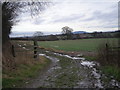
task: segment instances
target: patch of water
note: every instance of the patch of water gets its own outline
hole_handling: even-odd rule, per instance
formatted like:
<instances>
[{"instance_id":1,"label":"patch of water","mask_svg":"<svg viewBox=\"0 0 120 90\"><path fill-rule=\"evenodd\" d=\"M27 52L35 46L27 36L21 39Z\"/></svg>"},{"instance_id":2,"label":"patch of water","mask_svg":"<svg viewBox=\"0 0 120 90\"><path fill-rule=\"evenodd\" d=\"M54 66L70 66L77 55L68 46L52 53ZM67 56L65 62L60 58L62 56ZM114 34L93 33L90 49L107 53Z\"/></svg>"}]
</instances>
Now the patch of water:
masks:
<instances>
[{"instance_id":1,"label":"patch of water","mask_svg":"<svg viewBox=\"0 0 120 90\"><path fill-rule=\"evenodd\" d=\"M24 46L23 49L26 49Z\"/></svg>"},{"instance_id":2,"label":"patch of water","mask_svg":"<svg viewBox=\"0 0 120 90\"><path fill-rule=\"evenodd\" d=\"M104 88L102 84L100 79L101 77L102 76L98 73L97 72L96 68L92 68L96 65L93 61L83 61L80 63L84 66L88 66L87 67L91 68L92 72L92 74L96 80L96 81L95 85L94 83L95 87L101 88Z\"/></svg>"},{"instance_id":3,"label":"patch of water","mask_svg":"<svg viewBox=\"0 0 120 90\"><path fill-rule=\"evenodd\" d=\"M71 57L71 56L58 53L54 53L54 55L62 56L75 60L85 60L85 58L79 57Z\"/></svg>"},{"instance_id":4,"label":"patch of water","mask_svg":"<svg viewBox=\"0 0 120 90\"><path fill-rule=\"evenodd\" d=\"M96 68L93 68L92 73L94 77L97 81L97 83L95 83L95 86L99 88L104 88L102 84L100 79L101 77L102 76L98 73L97 72Z\"/></svg>"},{"instance_id":5,"label":"patch of water","mask_svg":"<svg viewBox=\"0 0 120 90\"><path fill-rule=\"evenodd\" d=\"M47 56L44 54L39 54L39 56Z\"/></svg>"},{"instance_id":6,"label":"patch of water","mask_svg":"<svg viewBox=\"0 0 120 90\"><path fill-rule=\"evenodd\" d=\"M44 56L49 59L53 61L54 62L59 62L59 59L54 57L48 56L45 54L39 54L39 56Z\"/></svg>"},{"instance_id":7,"label":"patch of water","mask_svg":"<svg viewBox=\"0 0 120 90\"><path fill-rule=\"evenodd\" d=\"M87 67L91 68L96 65L95 64L94 62L87 61L83 61L80 63L84 66L88 66Z\"/></svg>"},{"instance_id":8,"label":"patch of water","mask_svg":"<svg viewBox=\"0 0 120 90\"><path fill-rule=\"evenodd\" d=\"M116 80L112 79L110 82L111 85L114 86L118 86L116 87L120 88L120 86L118 82Z\"/></svg>"},{"instance_id":9,"label":"patch of water","mask_svg":"<svg viewBox=\"0 0 120 90\"><path fill-rule=\"evenodd\" d=\"M44 51L48 53L51 51Z\"/></svg>"}]
</instances>

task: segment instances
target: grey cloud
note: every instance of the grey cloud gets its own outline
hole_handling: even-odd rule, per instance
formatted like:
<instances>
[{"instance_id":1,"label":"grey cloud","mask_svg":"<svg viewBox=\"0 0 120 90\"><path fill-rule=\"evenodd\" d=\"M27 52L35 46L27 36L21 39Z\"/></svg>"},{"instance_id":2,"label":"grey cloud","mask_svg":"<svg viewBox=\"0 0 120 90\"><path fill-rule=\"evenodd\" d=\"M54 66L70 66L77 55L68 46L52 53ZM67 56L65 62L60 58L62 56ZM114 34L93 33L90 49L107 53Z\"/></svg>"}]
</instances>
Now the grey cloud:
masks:
<instances>
[{"instance_id":1,"label":"grey cloud","mask_svg":"<svg viewBox=\"0 0 120 90\"><path fill-rule=\"evenodd\" d=\"M108 25L109 24L106 25L105 23L104 25L96 26L90 26L87 28L117 28L119 26L117 25L112 25L114 24Z\"/></svg>"},{"instance_id":2,"label":"grey cloud","mask_svg":"<svg viewBox=\"0 0 120 90\"><path fill-rule=\"evenodd\" d=\"M84 17L84 15L72 14L72 15L59 18L57 20L57 18L52 22L67 22L79 20L80 18ZM56 17L57 17L57 16L56 15Z\"/></svg>"},{"instance_id":3,"label":"grey cloud","mask_svg":"<svg viewBox=\"0 0 120 90\"><path fill-rule=\"evenodd\" d=\"M102 13L101 11L97 11L93 12L93 16L89 18L82 20L83 21L87 21L98 20L103 22L103 21L107 22L105 21L110 22L116 20L117 20L118 16L117 14L117 10L114 10L109 13Z\"/></svg>"},{"instance_id":4,"label":"grey cloud","mask_svg":"<svg viewBox=\"0 0 120 90\"><path fill-rule=\"evenodd\" d=\"M105 28L117 28L119 26L117 25L110 25L112 26L106 25L108 26L102 26Z\"/></svg>"},{"instance_id":5,"label":"grey cloud","mask_svg":"<svg viewBox=\"0 0 120 90\"><path fill-rule=\"evenodd\" d=\"M113 9L112 11L108 13L104 13L101 11L97 11L93 12L92 17L82 20L83 22L86 21L84 22L89 22L94 20L100 22L98 23L103 23L103 25L99 26L94 25L93 27L102 28L100 27L105 28L117 28L118 26L117 21L118 23L117 18L118 20L117 9Z\"/></svg>"},{"instance_id":6,"label":"grey cloud","mask_svg":"<svg viewBox=\"0 0 120 90\"><path fill-rule=\"evenodd\" d=\"M31 23L38 25L44 22L46 20L42 19L38 18L40 19L36 19Z\"/></svg>"}]
</instances>

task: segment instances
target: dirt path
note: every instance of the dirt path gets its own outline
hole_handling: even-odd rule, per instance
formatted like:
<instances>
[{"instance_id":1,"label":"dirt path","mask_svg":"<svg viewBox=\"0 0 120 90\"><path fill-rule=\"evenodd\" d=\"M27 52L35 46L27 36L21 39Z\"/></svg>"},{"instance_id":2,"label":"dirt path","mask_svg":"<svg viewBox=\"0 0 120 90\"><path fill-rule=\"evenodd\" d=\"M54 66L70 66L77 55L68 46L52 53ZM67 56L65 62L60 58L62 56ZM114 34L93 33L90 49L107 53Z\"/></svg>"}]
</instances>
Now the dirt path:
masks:
<instances>
[{"instance_id":1,"label":"dirt path","mask_svg":"<svg viewBox=\"0 0 120 90\"><path fill-rule=\"evenodd\" d=\"M46 88L102 88L115 87L119 87L120 89L120 86L117 81L114 80L114 83L112 79L111 82L106 84L106 83L101 80L101 78L105 78L105 76L95 68L99 66L100 65L96 62L90 61L86 61L85 58L81 57L71 57L71 56L58 53L48 51L40 50L39 54L40 56L44 56L51 60L52 62L50 66L35 79L30 83L27 83L25 86L25 88L41 88L39 87Z\"/></svg>"}]
</instances>

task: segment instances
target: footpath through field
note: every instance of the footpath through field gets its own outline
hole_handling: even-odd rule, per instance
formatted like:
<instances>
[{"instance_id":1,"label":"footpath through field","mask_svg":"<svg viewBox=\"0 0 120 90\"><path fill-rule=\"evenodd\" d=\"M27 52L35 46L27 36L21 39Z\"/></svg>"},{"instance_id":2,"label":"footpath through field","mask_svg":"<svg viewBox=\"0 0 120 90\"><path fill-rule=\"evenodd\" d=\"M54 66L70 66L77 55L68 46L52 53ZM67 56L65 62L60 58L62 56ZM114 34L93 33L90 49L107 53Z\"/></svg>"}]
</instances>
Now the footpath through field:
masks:
<instances>
[{"instance_id":1,"label":"footpath through field","mask_svg":"<svg viewBox=\"0 0 120 90\"><path fill-rule=\"evenodd\" d=\"M94 61L88 61L84 58L79 55L77 55L74 57L60 53L53 52L51 51L47 51L43 49L39 49L39 54L40 56L44 56L52 61L51 65L47 67L44 71L40 73L39 77L38 77L30 82L32 83L28 83L23 87L28 88L110 88L115 87L120 88L120 84L116 81L113 79L108 83L102 81L102 79L108 78L98 70L97 71L97 67L99 67L99 63L98 63Z\"/></svg>"}]
</instances>

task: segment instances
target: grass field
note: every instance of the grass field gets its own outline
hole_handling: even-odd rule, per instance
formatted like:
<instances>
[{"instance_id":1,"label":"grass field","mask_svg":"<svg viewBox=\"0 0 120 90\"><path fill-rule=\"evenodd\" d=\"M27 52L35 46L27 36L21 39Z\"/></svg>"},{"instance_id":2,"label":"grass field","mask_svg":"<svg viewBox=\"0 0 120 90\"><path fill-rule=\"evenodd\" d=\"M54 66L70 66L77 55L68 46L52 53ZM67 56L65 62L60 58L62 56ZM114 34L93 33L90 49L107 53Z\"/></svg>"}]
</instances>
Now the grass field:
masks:
<instances>
[{"instance_id":1,"label":"grass field","mask_svg":"<svg viewBox=\"0 0 120 90\"><path fill-rule=\"evenodd\" d=\"M59 50L70 51L97 51L97 49L99 46L100 45L103 43L108 43L108 42L116 46L117 44L118 46L118 39L116 38L102 38L100 39L87 39L73 40L67 40L53 41L42 41L38 42L38 46L39 45L46 48L51 48Z\"/></svg>"}]
</instances>

